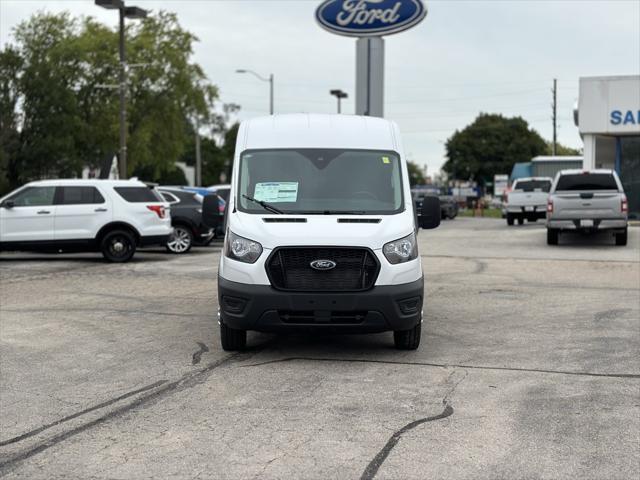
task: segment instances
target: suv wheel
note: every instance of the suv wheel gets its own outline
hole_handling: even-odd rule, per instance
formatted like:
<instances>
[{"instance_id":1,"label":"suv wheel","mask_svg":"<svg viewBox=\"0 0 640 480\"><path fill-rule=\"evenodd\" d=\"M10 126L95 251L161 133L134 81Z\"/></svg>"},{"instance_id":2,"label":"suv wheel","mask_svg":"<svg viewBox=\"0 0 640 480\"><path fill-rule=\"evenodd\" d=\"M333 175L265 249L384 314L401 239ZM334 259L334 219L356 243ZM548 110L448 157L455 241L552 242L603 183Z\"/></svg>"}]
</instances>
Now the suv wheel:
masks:
<instances>
[{"instance_id":1,"label":"suv wheel","mask_svg":"<svg viewBox=\"0 0 640 480\"><path fill-rule=\"evenodd\" d=\"M507 224L510 226L513 226L514 224L514 218L512 214L508 213L506 215Z\"/></svg>"},{"instance_id":2,"label":"suv wheel","mask_svg":"<svg viewBox=\"0 0 640 480\"><path fill-rule=\"evenodd\" d=\"M625 246L627 245L628 235L626 227L624 231L624 232L616 234L615 235L615 242L617 246Z\"/></svg>"},{"instance_id":3,"label":"suv wheel","mask_svg":"<svg viewBox=\"0 0 640 480\"><path fill-rule=\"evenodd\" d=\"M220 321L220 335L222 348L226 351L233 351L244 350L246 346L246 340L247 334L246 330L241 330L230 328Z\"/></svg>"},{"instance_id":4,"label":"suv wheel","mask_svg":"<svg viewBox=\"0 0 640 480\"><path fill-rule=\"evenodd\" d=\"M550 245L558 245L559 237L559 231L556 229L548 228L547 231L547 244Z\"/></svg>"},{"instance_id":5,"label":"suv wheel","mask_svg":"<svg viewBox=\"0 0 640 480\"><path fill-rule=\"evenodd\" d=\"M415 350L419 347L421 338L421 323L419 323L411 329L407 330L398 331L394 331L394 340L395 348L401 350Z\"/></svg>"},{"instance_id":6,"label":"suv wheel","mask_svg":"<svg viewBox=\"0 0 640 480\"><path fill-rule=\"evenodd\" d=\"M115 230L107 233L103 238L100 245L101 251L105 259L110 262L117 263L123 263L129 261L133 256L136 250L136 244L135 239L130 232L123 230Z\"/></svg>"},{"instance_id":7,"label":"suv wheel","mask_svg":"<svg viewBox=\"0 0 640 480\"><path fill-rule=\"evenodd\" d=\"M192 232L188 227L180 225L176 225L167 243L166 247L169 252L177 254L183 254L188 252L191 248L193 244L194 236Z\"/></svg>"}]
</instances>

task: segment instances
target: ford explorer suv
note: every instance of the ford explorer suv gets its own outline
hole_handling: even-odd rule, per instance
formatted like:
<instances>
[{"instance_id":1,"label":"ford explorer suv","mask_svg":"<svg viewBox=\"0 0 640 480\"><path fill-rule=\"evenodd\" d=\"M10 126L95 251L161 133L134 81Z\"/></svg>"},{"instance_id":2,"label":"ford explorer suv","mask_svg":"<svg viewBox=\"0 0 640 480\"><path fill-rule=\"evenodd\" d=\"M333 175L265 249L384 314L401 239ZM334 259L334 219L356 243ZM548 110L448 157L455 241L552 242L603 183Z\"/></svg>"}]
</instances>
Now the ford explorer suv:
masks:
<instances>
[{"instance_id":1,"label":"ford explorer suv","mask_svg":"<svg viewBox=\"0 0 640 480\"><path fill-rule=\"evenodd\" d=\"M547 216L547 244L557 246L561 232L574 231L586 233L592 233L605 230L610 232L614 235L616 245L625 246L627 241L628 203L619 178L615 171L602 169L588 171L576 170L564 170L558 173L555 179L548 199Z\"/></svg>"},{"instance_id":2,"label":"ford explorer suv","mask_svg":"<svg viewBox=\"0 0 640 480\"><path fill-rule=\"evenodd\" d=\"M108 262L127 262L133 257L137 247L165 245L172 231L171 221L166 202L151 188L138 180L46 180L29 183L0 199L0 250L64 252L99 251Z\"/></svg>"},{"instance_id":3,"label":"ford explorer suv","mask_svg":"<svg viewBox=\"0 0 640 480\"><path fill-rule=\"evenodd\" d=\"M512 226L516 220L520 226L526 220L530 222L535 222L546 217L546 211L548 195L552 184L552 178L546 177L528 177L517 179L514 183L510 192L507 194L505 207L507 225Z\"/></svg>"},{"instance_id":4,"label":"ford explorer suv","mask_svg":"<svg viewBox=\"0 0 640 480\"><path fill-rule=\"evenodd\" d=\"M238 135L226 221L227 230L219 267L218 292L221 343L224 350L242 350L246 344L247 331L278 332L312 331L346 333L372 333L393 331L396 349L417 349L420 343L424 295L423 271L416 238L418 226L434 228L440 224L440 205L437 197L425 197L419 217L414 210L406 160L397 124L380 118L340 115L297 114L256 118L242 123Z\"/></svg>"}]
</instances>

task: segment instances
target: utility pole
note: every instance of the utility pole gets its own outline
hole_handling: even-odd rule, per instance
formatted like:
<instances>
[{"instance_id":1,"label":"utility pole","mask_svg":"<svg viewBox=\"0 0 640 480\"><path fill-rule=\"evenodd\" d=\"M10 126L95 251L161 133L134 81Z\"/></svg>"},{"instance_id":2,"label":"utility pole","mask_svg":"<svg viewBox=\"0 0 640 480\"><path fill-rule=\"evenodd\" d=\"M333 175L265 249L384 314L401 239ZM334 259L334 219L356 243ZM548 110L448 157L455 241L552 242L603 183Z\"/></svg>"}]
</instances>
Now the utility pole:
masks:
<instances>
[{"instance_id":1,"label":"utility pole","mask_svg":"<svg viewBox=\"0 0 640 480\"><path fill-rule=\"evenodd\" d=\"M120 62L119 81L119 113L120 117L119 128L119 178L124 179L128 178L127 169L127 156L126 135L127 131L126 122L126 77L127 73L126 69L125 42L125 28L124 24L125 16L125 10L124 5L119 10L119 58Z\"/></svg>"},{"instance_id":2,"label":"utility pole","mask_svg":"<svg viewBox=\"0 0 640 480\"><path fill-rule=\"evenodd\" d=\"M552 114L553 128L553 134L552 153L554 157L557 153L557 79L554 78L553 83L553 91L552 89L553 95Z\"/></svg>"},{"instance_id":3,"label":"utility pole","mask_svg":"<svg viewBox=\"0 0 640 480\"><path fill-rule=\"evenodd\" d=\"M199 120L196 116L195 123L195 151L196 161L195 182L195 186L199 187L202 186L202 168L201 149L201 145L199 129L200 125Z\"/></svg>"}]
</instances>

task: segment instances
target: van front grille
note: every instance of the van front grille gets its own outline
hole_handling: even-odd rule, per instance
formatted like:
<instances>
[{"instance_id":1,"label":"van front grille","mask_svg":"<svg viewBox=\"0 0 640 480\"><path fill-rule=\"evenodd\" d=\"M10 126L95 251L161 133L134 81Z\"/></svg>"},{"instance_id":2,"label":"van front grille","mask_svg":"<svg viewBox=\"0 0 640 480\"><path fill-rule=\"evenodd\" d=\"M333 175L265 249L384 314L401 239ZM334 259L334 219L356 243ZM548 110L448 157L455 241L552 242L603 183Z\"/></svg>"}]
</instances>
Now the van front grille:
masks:
<instances>
[{"instance_id":1,"label":"van front grille","mask_svg":"<svg viewBox=\"0 0 640 480\"><path fill-rule=\"evenodd\" d=\"M307 292L331 291L335 292L346 291L362 291L372 288L377 278L380 266L374 253L365 248L323 247L283 247L275 250L268 259L266 265L267 274L273 287L281 290ZM334 263L336 267L326 270L315 270L311 265L315 260L327 260Z\"/></svg>"}]
</instances>

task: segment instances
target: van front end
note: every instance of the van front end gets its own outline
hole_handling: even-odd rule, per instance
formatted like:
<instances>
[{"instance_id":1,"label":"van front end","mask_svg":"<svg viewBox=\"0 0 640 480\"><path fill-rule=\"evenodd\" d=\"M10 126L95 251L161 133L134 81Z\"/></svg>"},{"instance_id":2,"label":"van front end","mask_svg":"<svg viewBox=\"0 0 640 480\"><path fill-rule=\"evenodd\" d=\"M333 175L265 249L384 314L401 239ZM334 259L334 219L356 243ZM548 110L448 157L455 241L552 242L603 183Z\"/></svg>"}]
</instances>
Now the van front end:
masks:
<instances>
[{"instance_id":1,"label":"van front end","mask_svg":"<svg viewBox=\"0 0 640 480\"><path fill-rule=\"evenodd\" d=\"M245 348L247 331L274 332L300 332L373 333L393 331L396 348L417 349L420 342L424 288L423 274L417 243L418 222L411 197L407 164L403 156L396 125L386 120L351 116L305 115L287 115L249 120L240 126L227 215L225 240L218 276L219 319L222 345L226 351ZM421 225L435 228L440 220L439 200L424 201Z\"/></svg>"}]
</instances>

